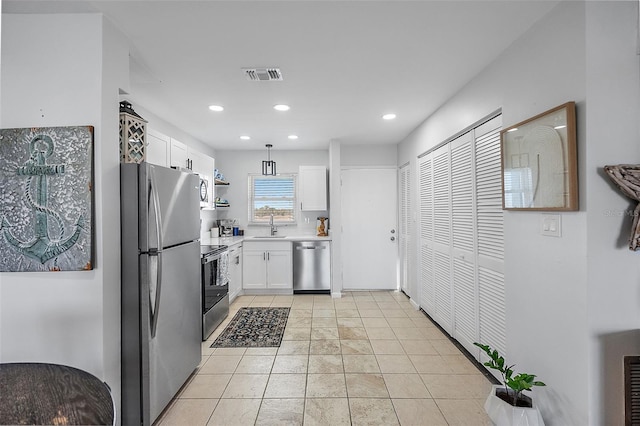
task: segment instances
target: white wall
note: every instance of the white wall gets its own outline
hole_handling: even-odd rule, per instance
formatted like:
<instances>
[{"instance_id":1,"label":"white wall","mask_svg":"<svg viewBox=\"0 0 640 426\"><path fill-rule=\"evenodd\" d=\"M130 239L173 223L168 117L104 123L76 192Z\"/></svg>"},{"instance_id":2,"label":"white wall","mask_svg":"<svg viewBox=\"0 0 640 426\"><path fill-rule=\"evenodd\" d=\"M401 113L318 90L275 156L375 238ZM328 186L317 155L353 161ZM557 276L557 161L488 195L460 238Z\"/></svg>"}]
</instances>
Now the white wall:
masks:
<instances>
[{"instance_id":1,"label":"white wall","mask_svg":"<svg viewBox=\"0 0 640 426\"><path fill-rule=\"evenodd\" d=\"M342 196L341 173L341 166L342 146L339 140L331 140L329 148L329 207L334 213L331 217L331 223L332 229L330 234L332 237L331 249L332 269L331 287L332 297L341 297L343 286L342 274L343 270L342 239L342 214Z\"/></svg>"},{"instance_id":2,"label":"white wall","mask_svg":"<svg viewBox=\"0 0 640 426\"><path fill-rule=\"evenodd\" d=\"M384 167L397 165L397 147L394 145L374 145L370 146L364 145L342 145L340 155L341 167L375 167L380 166Z\"/></svg>"},{"instance_id":3,"label":"white wall","mask_svg":"<svg viewBox=\"0 0 640 426\"><path fill-rule=\"evenodd\" d=\"M581 212L562 213L562 238L541 237L539 227L540 213L505 212L505 271L507 306L507 361L517 364L517 370L536 374L549 385L535 392L548 425L587 425L589 408L588 351L586 291L587 280L586 233L586 215L583 204ZM498 109L502 108L504 126L510 125L571 100L578 104L580 181L585 184L585 152L585 4L580 2L567 2L559 5L510 47L495 61L413 132L398 148L398 165L410 161L414 172L413 197L417 201L417 165L416 156ZM418 283L417 244L410 257L414 274L412 282ZM411 298L418 298L418 288L411 288ZM413 207L416 212L420 205L416 202Z\"/></svg>"},{"instance_id":4,"label":"white wall","mask_svg":"<svg viewBox=\"0 0 640 426\"><path fill-rule=\"evenodd\" d=\"M269 231L268 227L256 225L248 226L248 174L260 174L262 161L267 159L267 148L263 150L246 151L242 150L216 150L216 167L231 184L227 187L216 187L216 197L227 199L230 204L230 208L220 208L216 210L217 219L237 219L241 229L245 229L245 235L267 235ZM322 150L283 150L271 149L271 159L277 162L277 173L298 173L299 165L323 165L328 167L329 161L328 151ZM284 226L279 226L278 233L282 235L316 235L316 219L320 214L316 212L299 212L298 225ZM306 217L309 223L304 222ZM331 227L331 217L329 222Z\"/></svg>"},{"instance_id":5,"label":"white wall","mask_svg":"<svg viewBox=\"0 0 640 426\"><path fill-rule=\"evenodd\" d=\"M638 254L628 250L628 239L631 228L632 213L636 203L622 194L603 174L602 166L612 164L640 164L640 58L637 54L638 2L595 3L587 2L586 11L587 32L586 77L587 84L586 141L585 179L586 195L583 199L587 215L587 317L589 345L589 405L591 424L624 424L624 405L622 360L624 355L640 355L640 266Z\"/></svg>"},{"instance_id":6,"label":"white wall","mask_svg":"<svg viewBox=\"0 0 640 426\"><path fill-rule=\"evenodd\" d=\"M88 371L110 384L119 405L120 396L120 284L118 109L118 86L127 83L119 80L128 73L127 52L121 50L125 44L120 36L98 15L6 15L2 16L1 123L2 128L78 125L93 125L95 129L95 179L94 184L96 257L93 271L84 272L0 273L0 361L40 361L66 364Z\"/></svg>"},{"instance_id":7,"label":"white wall","mask_svg":"<svg viewBox=\"0 0 640 426\"><path fill-rule=\"evenodd\" d=\"M409 160L416 171L415 156L501 106L505 127L569 100L577 101L580 212L562 213L562 238L541 237L539 231L540 213L505 212L505 253L507 297L507 343L508 361L517 363L518 369L537 374L549 386L535 392L548 425L623 424L622 356L640 354L640 271L635 254L626 249L634 203L622 195L602 173L604 164L637 163L640 155L640 67L637 52L638 2L563 2L501 55L498 59L430 117L399 146L398 165ZM416 271L417 252L414 248L411 258ZM412 288L412 296L417 297L418 288Z\"/></svg>"}]
</instances>

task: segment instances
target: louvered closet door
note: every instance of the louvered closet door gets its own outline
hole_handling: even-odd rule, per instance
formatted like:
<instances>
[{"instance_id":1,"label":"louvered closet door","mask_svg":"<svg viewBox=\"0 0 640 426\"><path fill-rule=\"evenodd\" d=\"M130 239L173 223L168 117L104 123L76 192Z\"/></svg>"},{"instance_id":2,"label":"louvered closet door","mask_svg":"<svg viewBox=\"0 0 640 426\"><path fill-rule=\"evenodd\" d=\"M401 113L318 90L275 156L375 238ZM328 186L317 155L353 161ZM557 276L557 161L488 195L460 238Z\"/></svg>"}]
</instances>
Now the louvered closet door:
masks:
<instances>
[{"instance_id":1,"label":"louvered closet door","mask_svg":"<svg viewBox=\"0 0 640 426\"><path fill-rule=\"evenodd\" d=\"M420 212L419 220L420 234L420 259L419 304L425 311L431 315L435 308L435 291L434 258L433 242L434 238L434 211L433 188L433 154L428 154L419 159L419 190Z\"/></svg>"},{"instance_id":2,"label":"louvered closet door","mask_svg":"<svg viewBox=\"0 0 640 426\"><path fill-rule=\"evenodd\" d=\"M433 152L433 190L434 212L434 238L433 242L434 258L435 308L432 315L435 320L451 335L453 330L452 288L451 273L451 240L452 236L451 227L452 222L451 215L451 205L450 170L451 166L449 144L438 149Z\"/></svg>"},{"instance_id":3,"label":"louvered closet door","mask_svg":"<svg viewBox=\"0 0 640 426\"><path fill-rule=\"evenodd\" d=\"M475 254L475 219L474 186L472 132L468 132L450 143L451 155L451 233L453 297L453 337L469 351L476 351L473 342L477 341L478 330L477 317L477 304Z\"/></svg>"},{"instance_id":4,"label":"louvered closet door","mask_svg":"<svg viewBox=\"0 0 640 426\"><path fill-rule=\"evenodd\" d=\"M502 125L500 115L476 129L476 182L478 269L479 341L496 348L501 354L506 355L506 338L505 334L506 324L504 268L504 243L503 216L501 192L500 130Z\"/></svg>"},{"instance_id":5,"label":"louvered closet door","mask_svg":"<svg viewBox=\"0 0 640 426\"><path fill-rule=\"evenodd\" d=\"M411 244L411 218L410 195L410 164L402 166L399 170L399 244L400 274L400 288L407 293L409 288L409 264L408 255Z\"/></svg>"}]
</instances>

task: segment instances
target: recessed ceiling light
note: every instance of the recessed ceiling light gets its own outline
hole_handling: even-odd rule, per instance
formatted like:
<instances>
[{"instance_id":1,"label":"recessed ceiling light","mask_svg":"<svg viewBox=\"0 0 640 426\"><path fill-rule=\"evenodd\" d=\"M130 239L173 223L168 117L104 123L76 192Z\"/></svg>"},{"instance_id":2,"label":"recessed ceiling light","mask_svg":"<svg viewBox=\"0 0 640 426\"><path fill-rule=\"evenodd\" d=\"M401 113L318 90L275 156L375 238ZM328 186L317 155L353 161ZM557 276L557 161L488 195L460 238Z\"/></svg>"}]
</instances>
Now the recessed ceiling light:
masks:
<instances>
[{"instance_id":1,"label":"recessed ceiling light","mask_svg":"<svg viewBox=\"0 0 640 426\"><path fill-rule=\"evenodd\" d=\"M247 135L244 135L240 136L240 139L243 140L249 140L251 139L250 136Z\"/></svg>"},{"instance_id":2,"label":"recessed ceiling light","mask_svg":"<svg viewBox=\"0 0 640 426\"><path fill-rule=\"evenodd\" d=\"M296 135L290 135L289 134L288 139L293 140L299 139L298 138L298 136Z\"/></svg>"},{"instance_id":3,"label":"recessed ceiling light","mask_svg":"<svg viewBox=\"0 0 640 426\"><path fill-rule=\"evenodd\" d=\"M209 108L211 111L220 112L224 110L224 107L223 107L219 105L210 105Z\"/></svg>"},{"instance_id":4,"label":"recessed ceiling light","mask_svg":"<svg viewBox=\"0 0 640 426\"><path fill-rule=\"evenodd\" d=\"M287 111L291 108L290 107L289 105L281 104L277 104L279 105L274 105L274 107L273 108L278 111Z\"/></svg>"},{"instance_id":5,"label":"recessed ceiling light","mask_svg":"<svg viewBox=\"0 0 640 426\"><path fill-rule=\"evenodd\" d=\"M557 130L562 129L568 127L565 125L557 125L559 126L556 126L553 128Z\"/></svg>"},{"instance_id":6,"label":"recessed ceiling light","mask_svg":"<svg viewBox=\"0 0 640 426\"><path fill-rule=\"evenodd\" d=\"M396 118L396 114L390 113L384 115L381 117L385 120L392 120Z\"/></svg>"}]
</instances>

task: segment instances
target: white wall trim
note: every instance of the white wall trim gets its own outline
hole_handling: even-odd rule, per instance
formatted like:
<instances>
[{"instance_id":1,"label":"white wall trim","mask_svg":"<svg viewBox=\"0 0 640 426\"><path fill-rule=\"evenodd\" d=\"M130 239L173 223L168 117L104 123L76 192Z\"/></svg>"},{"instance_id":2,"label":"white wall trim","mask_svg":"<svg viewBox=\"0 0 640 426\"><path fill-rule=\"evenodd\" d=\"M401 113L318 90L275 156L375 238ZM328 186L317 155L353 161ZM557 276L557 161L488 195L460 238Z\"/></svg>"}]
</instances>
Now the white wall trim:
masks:
<instances>
[{"instance_id":1,"label":"white wall trim","mask_svg":"<svg viewBox=\"0 0 640 426\"><path fill-rule=\"evenodd\" d=\"M420 308L419 304L412 298L410 296L409 301L415 310L418 311Z\"/></svg>"}]
</instances>

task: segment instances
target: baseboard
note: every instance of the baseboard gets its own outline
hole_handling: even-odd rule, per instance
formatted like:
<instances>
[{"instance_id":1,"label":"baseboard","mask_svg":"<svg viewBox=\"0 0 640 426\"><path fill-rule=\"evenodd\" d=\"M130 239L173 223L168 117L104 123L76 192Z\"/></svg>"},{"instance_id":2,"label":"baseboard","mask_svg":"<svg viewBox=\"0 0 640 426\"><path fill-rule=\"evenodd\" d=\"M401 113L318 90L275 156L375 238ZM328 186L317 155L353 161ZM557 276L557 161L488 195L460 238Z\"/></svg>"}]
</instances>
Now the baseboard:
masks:
<instances>
[{"instance_id":1,"label":"baseboard","mask_svg":"<svg viewBox=\"0 0 640 426\"><path fill-rule=\"evenodd\" d=\"M419 304L415 302L413 298L412 299L410 296L409 301L414 308L416 310L420 310L420 308Z\"/></svg>"},{"instance_id":2,"label":"baseboard","mask_svg":"<svg viewBox=\"0 0 640 426\"><path fill-rule=\"evenodd\" d=\"M342 298L342 293L340 292L332 292L331 295L332 298Z\"/></svg>"}]
</instances>

